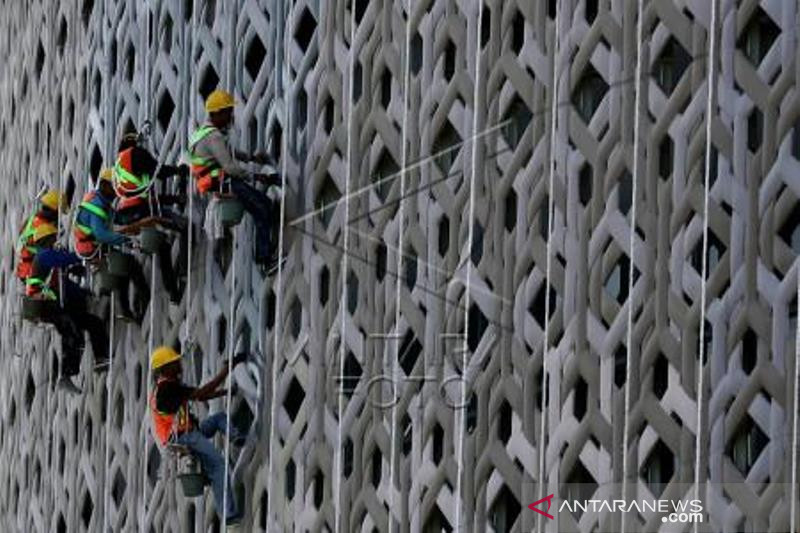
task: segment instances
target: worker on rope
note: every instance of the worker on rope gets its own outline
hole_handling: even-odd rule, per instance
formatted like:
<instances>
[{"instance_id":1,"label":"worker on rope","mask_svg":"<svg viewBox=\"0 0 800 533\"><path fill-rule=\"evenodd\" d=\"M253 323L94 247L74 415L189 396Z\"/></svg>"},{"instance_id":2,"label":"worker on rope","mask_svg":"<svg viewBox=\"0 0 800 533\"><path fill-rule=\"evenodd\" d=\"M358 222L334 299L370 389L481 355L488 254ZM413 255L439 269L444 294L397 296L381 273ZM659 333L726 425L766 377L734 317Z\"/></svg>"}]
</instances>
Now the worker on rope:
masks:
<instances>
[{"instance_id":1,"label":"worker on rope","mask_svg":"<svg viewBox=\"0 0 800 533\"><path fill-rule=\"evenodd\" d=\"M149 402L153 425L154 437L163 447L172 442L188 447L200 462L202 470L211 483L217 514L222 516L223 500L228 504L224 514L228 526L241 521L241 513L235 500L230 479L225 480L225 460L210 440L217 432L225 434L227 426L226 412L219 412L198 423L189 408L189 401L206 401L226 395L226 389L220 389L228 375L228 365L224 365L221 371L207 383L197 388L188 386L181 381L182 374L181 355L171 347L163 346L154 350L151 356L151 367L155 383ZM231 427L229 436L233 445L242 446L245 438L235 427ZM233 366L246 361L246 354L238 354L232 361Z\"/></svg>"},{"instance_id":2,"label":"worker on rope","mask_svg":"<svg viewBox=\"0 0 800 533\"><path fill-rule=\"evenodd\" d=\"M273 233L279 214L279 208L270 197L245 181L250 173L237 162L234 155L244 160L244 154L232 152L227 141L227 134L234 122L234 97L229 93L219 89L212 92L206 100L205 107L209 120L193 133L189 141L188 154L191 165L191 172L196 181L197 190L201 193L220 192L228 188L253 218L256 227L255 246L255 261L270 270L277 266L278 252ZM275 176L254 175L271 185L281 185ZM252 156L250 161L262 164L266 163L265 156Z\"/></svg>"},{"instance_id":3,"label":"worker on rope","mask_svg":"<svg viewBox=\"0 0 800 533\"><path fill-rule=\"evenodd\" d=\"M18 260L16 270L17 278L24 282L32 273L34 258L38 250L33 241L37 227L43 224L57 224L59 212L64 213L68 211L68 201L65 195L58 190L49 190L39 199L39 209L26 220L18 236L17 245Z\"/></svg>"},{"instance_id":4,"label":"worker on rope","mask_svg":"<svg viewBox=\"0 0 800 533\"><path fill-rule=\"evenodd\" d=\"M116 248L134 244L131 238L113 230L115 192L112 181L113 172L109 167L100 172L98 187L88 192L79 206L73 229L75 240L75 250L80 257L87 260L96 261L103 249ZM119 318L141 324L149 298L149 286L139 263L135 261L130 261L130 279L136 288L135 296L136 310L135 314L131 309L129 298L129 284L127 279L118 293L120 308Z\"/></svg>"},{"instance_id":5,"label":"worker on rope","mask_svg":"<svg viewBox=\"0 0 800 533\"><path fill-rule=\"evenodd\" d=\"M32 238L38 250L33 261L30 275L26 279L26 297L33 299L42 299L51 302L41 318L42 321L54 325L62 339L62 354L61 375L58 382L59 388L71 393L81 393L71 379L79 372L81 356L85 347L85 333L89 334L90 341L95 360L95 371L99 372L108 369L108 339L105 325L100 318L89 312L88 305L89 293L64 274L71 270L82 269L80 258L73 253L55 248L58 230L51 222L38 225ZM63 289L63 299L58 293Z\"/></svg>"},{"instance_id":6,"label":"worker on rope","mask_svg":"<svg viewBox=\"0 0 800 533\"><path fill-rule=\"evenodd\" d=\"M135 130L124 134L118 148L118 156L114 169L114 181L116 194L119 198L116 210L115 223L123 225L130 225L151 217L158 217L165 227L179 232L180 238L179 260L186 257L187 241L186 222L174 212L161 208L171 205L181 205L185 203L185 197L177 195L165 195L150 190L155 184L152 179L163 180L174 176L189 177L189 167L185 165L174 166L168 165L159 165L156 159L141 143L141 137ZM172 261L170 241L163 240L158 250L163 284L174 304L180 303L181 296L175 267ZM177 272L182 272L185 268L178 268Z\"/></svg>"}]
</instances>

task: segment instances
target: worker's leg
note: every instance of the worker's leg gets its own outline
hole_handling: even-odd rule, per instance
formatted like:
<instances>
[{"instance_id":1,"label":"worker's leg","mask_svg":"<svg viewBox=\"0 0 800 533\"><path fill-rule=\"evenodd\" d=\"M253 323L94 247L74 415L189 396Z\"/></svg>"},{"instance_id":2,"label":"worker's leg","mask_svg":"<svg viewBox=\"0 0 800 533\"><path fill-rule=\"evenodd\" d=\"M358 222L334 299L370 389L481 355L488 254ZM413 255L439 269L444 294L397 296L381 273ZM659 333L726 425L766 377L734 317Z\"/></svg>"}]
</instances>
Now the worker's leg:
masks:
<instances>
[{"instance_id":1,"label":"worker's leg","mask_svg":"<svg viewBox=\"0 0 800 533\"><path fill-rule=\"evenodd\" d=\"M224 459L211 442L198 431L194 431L180 435L176 441L190 448L200 462L203 472L210 478L217 513L221 518L223 514L223 499L227 499L227 510L225 514L228 519L238 518L237 508L230 482L225 483L225 466ZM223 491L227 491L227 496L223 496Z\"/></svg>"},{"instance_id":2,"label":"worker's leg","mask_svg":"<svg viewBox=\"0 0 800 533\"><path fill-rule=\"evenodd\" d=\"M104 361L108 359L109 340L104 322L98 317L85 310L76 312L71 315L76 325L80 330L88 333L94 356L96 363Z\"/></svg>"},{"instance_id":3,"label":"worker's leg","mask_svg":"<svg viewBox=\"0 0 800 533\"><path fill-rule=\"evenodd\" d=\"M227 421L227 414L224 412L218 412L204 419L199 425L199 431L206 437L210 439L218 432L222 434L226 433ZM232 425L230 436L231 441L235 442L243 437L236 427Z\"/></svg>"},{"instance_id":4,"label":"worker's leg","mask_svg":"<svg viewBox=\"0 0 800 533\"><path fill-rule=\"evenodd\" d=\"M130 263L130 279L136 289L135 296L135 318L140 322L143 317L149 302L149 297L150 289L141 265L137 260L133 259Z\"/></svg>"},{"instance_id":5,"label":"worker's leg","mask_svg":"<svg viewBox=\"0 0 800 533\"><path fill-rule=\"evenodd\" d=\"M171 252L171 243L165 239L160 245L158 251L158 258L160 266L163 285L170 296L170 300L174 303L179 303L181 296L178 287L177 278L172 261Z\"/></svg>"},{"instance_id":6,"label":"worker's leg","mask_svg":"<svg viewBox=\"0 0 800 533\"><path fill-rule=\"evenodd\" d=\"M84 342L83 333L76 325L69 315L60 310L49 315L47 322L54 325L61 338L62 344L62 356L61 371L63 376L73 376L79 373L81 355L84 348Z\"/></svg>"},{"instance_id":7,"label":"worker's leg","mask_svg":"<svg viewBox=\"0 0 800 533\"><path fill-rule=\"evenodd\" d=\"M271 225L272 215L275 208L271 199L250 185L242 179L233 178L229 180L232 192L253 218L256 229L255 242L255 256L256 262L265 263L269 261L271 253Z\"/></svg>"},{"instance_id":8,"label":"worker's leg","mask_svg":"<svg viewBox=\"0 0 800 533\"><path fill-rule=\"evenodd\" d=\"M96 363L108 359L108 340L107 327L104 321L95 315L89 312L88 304L89 292L67 278L64 282L64 309L71 318L76 327L81 331L81 335L85 332L89 334L90 341Z\"/></svg>"}]
</instances>

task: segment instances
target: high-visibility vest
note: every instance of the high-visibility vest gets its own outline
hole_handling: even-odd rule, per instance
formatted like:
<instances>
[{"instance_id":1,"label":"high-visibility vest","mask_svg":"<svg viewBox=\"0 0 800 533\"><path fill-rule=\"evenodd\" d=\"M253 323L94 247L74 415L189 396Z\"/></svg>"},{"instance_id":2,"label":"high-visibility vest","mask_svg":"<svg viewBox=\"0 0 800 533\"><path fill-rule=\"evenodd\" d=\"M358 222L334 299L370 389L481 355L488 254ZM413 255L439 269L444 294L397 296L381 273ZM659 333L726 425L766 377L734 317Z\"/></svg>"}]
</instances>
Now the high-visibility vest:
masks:
<instances>
[{"instance_id":1,"label":"high-visibility vest","mask_svg":"<svg viewBox=\"0 0 800 533\"><path fill-rule=\"evenodd\" d=\"M162 412L158 409L156 400L159 387L164 383L172 380L165 378L159 378L154 389L151 394L149 401L153 424L153 429L156 437L162 446L166 445L172 437L191 431L192 427L191 418L189 415L189 410L188 401L183 403L179 408L177 412L172 414Z\"/></svg>"},{"instance_id":2,"label":"high-visibility vest","mask_svg":"<svg viewBox=\"0 0 800 533\"><path fill-rule=\"evenodd\" d=\"M30 276L25 280L26 284L26 296L30 297L34 297L41 294L48 300L57 300L58 296L55 290L58 282L55 273L55 269L52 269L46 278L42 279L33 275Z\"/></svg>"},{"instance_id":3,"label":"high-visibility vest","mask_svg":"<svg viewBox=\"0 0 800 533\"><path fill-rule=\"evenodd\" d=\"M91 256L97 248L97 244L94 238L94 233L90 227L78 222L76 217L73 231L76 241L75 250L78 255L85 257ZM85 195L79 207L78 211L83 210L93 214L104 220L109 220L110 216L105 210L91 202L95 197L97 192L94 189Z\"/></svg>"},{"instance_id":4,"label":"high-visibility vest","mask_svg":"<svg viewBox=\"0 0 800 533\"><path fill-rule=\"evenodd\" d=\"M151 179L150 175L144 174L138 177L133 171L133 160L134 146L120 152L113 170L115 175L115 192L120 199L116 210L123 210L138 206L146 202L149 193L146 190L150 183Z\"/></svg>"},{"instance_id":5,"label":"high-visibility vest","mask_svg":"<svg viewBox=\"0 0 800 533\"><path fill-rule=\"evenodd\" d=\"M36 232L37 227L43 223L48 222L38 214L34 214L28 219L19 235L17 242L17 249L19 256L16 272L17 277L23 281L33 274L33 261L40 248L35 246L32 240Z\"/></svg>"},{"instance_id":6,"label":"high-visibility vest","mask_svg":"<svg viewBox=\"0 0 800 533\"><path fill-rule=\"evenodd\" d=\"M195 151L195 146L218 128L210 125L205 125L194 132L189 141L188 153L191 173L195 179L197 188L200 193L205 193L213 189L220 187L221 180L224 180L224 172L217 161L212 158L205 158L197 155Z\"/></svg>"}]
</instances>

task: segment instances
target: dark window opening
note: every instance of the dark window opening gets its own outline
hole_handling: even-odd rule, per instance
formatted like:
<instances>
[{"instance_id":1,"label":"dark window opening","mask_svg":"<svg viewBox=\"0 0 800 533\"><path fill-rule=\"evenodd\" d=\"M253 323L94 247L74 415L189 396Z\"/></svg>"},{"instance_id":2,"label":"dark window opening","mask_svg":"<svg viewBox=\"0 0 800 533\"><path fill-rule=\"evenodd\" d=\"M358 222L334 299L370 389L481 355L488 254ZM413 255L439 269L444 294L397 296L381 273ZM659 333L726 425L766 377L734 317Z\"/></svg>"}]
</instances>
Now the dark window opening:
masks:
<instances>
[{"instance_id":1,"label":"dark window opening","mask_svg":"<svg viewBox=\"0 0 800 533\"><path fill-rule=\"evenodd\" d=\"M745 333L742 340L742 369L748 376L756 366L758 353L757 352L758 345L757 338L752 329L748 328Z\"/></svg>"},{"instance_id":2,"label":"dark window opening","mask_svg":"<svg viewBox=\"0 0 800 533\"><path fill-rule=\"evenodd\" d=\"M747 145L749 150L755 153L762 144L764 127L763 118L763 114L758 107L754 107L747 119Z\"/></svg>"},{"instance_id":3,"label":"dark window opening","mask_svg":"<svg viewBox=\"0 0 800 533\"><path fill-rule=\"evenodd\" d=\"M657 85L663 90L665 94L670 95L673 91L682 77L692 60L689 54L674 37L670 37L660 53L653 66L653 76Z\"/></svg>"},{"instance_id":4,"label":"dark window opening","mask_svg":"<svg viewBox=\"0 0 800 533\"><path fill-rule=\"evenodd\" d=\"M757 68L781 32L780 29L761 7L757 7L747 24L739 40L738 46L751 63Z\"/></svg>"},{"instance_id":5,"label":"dark window opening","mask_svg":"<svg viewBox=\"0 0 800 533\"><path fill-rule=\"evenodd\" d=\"M588 65L576 87L572 95L572 102L575 107L576 111L586 124L589 124L593 116L603 99L608 90L608 85L592 65Z\"/></svg>"},{"instance_id":6,"label":"dark window opening","mask_svg":"<svg viewBox=\"0 0 800 533\"><path fill-rule=\"evenodd\" d=\"M587 163L581 167L579 174L579 182L578 186L579 192L579 198L580 202L584 207L588 205L589 201L591 200L593 187L592 174L592 167Z\"/></svg>"},{"instance_id":7,"label":"dark window opening","mask_svg":"<svg viewBox=\"0 0 800 533\"><path fill-rule=\"evenodd\" d=\"M760 455L769 442L769 439L760 428L747 413L739 426L728 448L728 455L741 474L746 477Z\"/></svg>"},{"instance_id":8,"label":"dark window opening","mask_svg":"<svg viewBox=\"0 0 800 533\"><path fill-rule=\"evenodd\" d=\"M674 455L670 449L659 439L648 455L642 471L642 476L645 482L656 497L660 497L664 490L671 480L676 469L676 460Z\"/></svg>"},{"instance_id":9,"label":"dark window opening","mask_svg":"<svg viewBox=\"0 0 800 533\"><path fill-rule=\"evenodd\" d=\"M220 80L214 68L209 65L206 68L201 79L199 87L199 91L204 101L217 87Z\"/></svg>"},{"instance_id":10,"label":"dark window opening","mask_svg":"<svg viewBox=\"0 0 800 533\"><path fill-rule=\"evenodd\" d=\"M507 533L515 530L514 528L521 511L521 506L518 500L507 486L505 484L497 495L489 510L489 519L493 531L499 533Z\"/></svg>"},{"instance_id":11,"label":"dark window opening","mask_svg":"<svg viewBox=\"0 0 800 533\"><path fill-rule=\"evenodd\" d=\"M316 30L317 24L316 20L307 8L305 7L301 16L294 35L295 40L303 52L307 52Z\"/></svg>"},{"instance_id":12,"label":"dark window opening","mask_svg":"<svg viewBox=\"0 0 800 533\"><path fill-rule=\"evenodd\" d=\"M254 35L247 49L245 57L245 67L252 79L256 81L266 55L266 50L261 40L258 35Z\"/></svg>"},{"instance_id":13,"label":"dark window opening","mask_svg":"<svg viewBox=\"0 0 800 533\"><path fill-rule=\"evenodd\" d=\"M580 376L574 388L573 409L573 414L578 421L581 421L587 412L588 404L588 386L585 380Z\"/></svg>"}]
</instances>

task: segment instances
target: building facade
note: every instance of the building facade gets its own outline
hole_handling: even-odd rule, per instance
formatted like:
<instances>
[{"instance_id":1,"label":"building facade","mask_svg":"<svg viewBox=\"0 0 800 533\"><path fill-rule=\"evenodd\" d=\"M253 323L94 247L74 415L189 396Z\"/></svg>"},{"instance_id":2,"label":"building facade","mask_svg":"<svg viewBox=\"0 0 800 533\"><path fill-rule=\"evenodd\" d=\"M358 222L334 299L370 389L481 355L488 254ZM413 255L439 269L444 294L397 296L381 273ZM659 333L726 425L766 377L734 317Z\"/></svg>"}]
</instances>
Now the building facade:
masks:
<instances>
[{"instance_id":1,"label":"building facade","mask_svg":"<svg viewBox=\"0 0 800 533\"><path fill-rule=\"evenodd\" d=\"M797 2L770 1L476 0L294 0L76 0L60 1L3 2L0 99L2 260L0 324L0 528L4 531L208 531L217 525L211 497L187 500L150 436L146 412L148 350L155 344L196 345L186 363L186 379L195 384L213 375L241 348L258 354L234 374L239 390L231 405L232 418L252 434L232 465L251 531L621 531L620 513L559 511L550 520L527 506L552 493L555 502L609 497L651 499L690 500L697 486L704 511L699 531L790 531L798 511L796 346L800 207L800 81ZM214 243L201 231L205 200L195 196L189 284L181 306L170 306L148 257L142 260L157 289L142 326L114 324L112 369L107 375L93 375L86 357L78 397L51 392L58 346L54 332L19 319L20 285L13 275L15 234L42 186L75 188L75 202L113 157L120 131L151 121L149 145L164 163L180 159L193 126L204 119L203 98L218 86L231 89L239 102L234 147L271 154L286 181L283 241L288 260L279 274L267 278L252 262L252 223L246 221ZM625 531L676 531L657 511L625 514ZM226 409L225 400L214 400L208 410Z\"/></svg>"}]
</instances>

